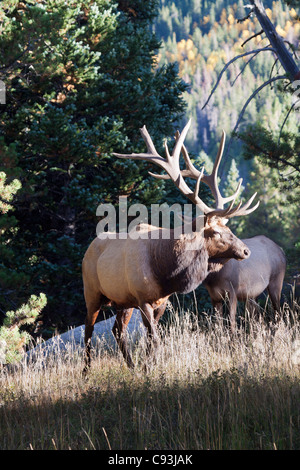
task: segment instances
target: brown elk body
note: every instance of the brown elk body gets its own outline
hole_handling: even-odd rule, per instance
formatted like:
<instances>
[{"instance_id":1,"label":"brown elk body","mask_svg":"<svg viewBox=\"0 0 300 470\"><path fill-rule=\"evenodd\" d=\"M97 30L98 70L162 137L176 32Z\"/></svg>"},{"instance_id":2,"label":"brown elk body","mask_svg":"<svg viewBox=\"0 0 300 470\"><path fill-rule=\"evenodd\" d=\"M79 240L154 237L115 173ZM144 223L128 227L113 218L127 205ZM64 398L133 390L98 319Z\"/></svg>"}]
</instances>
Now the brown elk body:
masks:
<instances>
[{"instance_id":1,"label":"brown elk body","mask_svg":"<svg viewBox=\"0 0 300 470\"><path fill-rule=\"evenodd\" d=\"M126 328L130 320L133 308L139 308L148 334L148 353L156 339L156 326L165 309L168 297L175 292L187 293L194 289L207 277L209 261L220 259L224 260L234 258L238 260L246 259L250 253L248 247L234 235L226 225L228 218L238 215L244 215L254 211L259 204L249 209L255 195L243 206L233 207L240 185L234 194L226 199L221 197L217 184L217 172L224 146L225 138L224 132L212 175L205 175L193 166L184 147L183 142L190 124L190 121L185 127L181 135L177 134L175 145L171 156L166 146L166 158L161 157L157 152L145 126L140 130L149 151L144 154L133 154L129 155L113 154L121 158L142 159L158 165L166 171L169 175L152 175L158 178L170 178L181 192L203 211L203 222L201 230L174 237L174 229L165 234L163 229L142 223L137 229L145 236L141 238L130 237L130 232L125 240L116 233L113 238L95 238L89 247L83 259L83 274L84 292L87 309L85 328L86 360L86 371L90 364L90 342L95 322L102 307L108 305L115 307L117 313L113 333L129 367L134 367L126 342ZM201 181L210 186L218 207L211 209L198 197L199 186ZM189 188L183 178L187 176L196 179L197 183L194 192ZM179 158L182 150L187 168L183 172L179 165ZM225 202L232 202L228 208L224 209Z\"/></svg>"},{"instance_id":2,"label":"brown elk body","mask_svg":"<svg viewBox=\"0 0 300 470\"><path fill-rule=\"evenodd\" d=\"M279 312L282 287L286 269L286 260L283 251L275 242L264 236L257 236L252 238L242 240L250 249L251 255L240 264L233 259L227 261L221 269L210 273L203 283L209 293L213 305L217 312L221 315L223 314L223 303L227 293L231 327L234 331L236 322L237 301L241 301L246 302L252 299L254 300L267 289L273 306L274 310ZM214 271L214 261L210 265L210 269Z\"/></svg>"}]
</instances>

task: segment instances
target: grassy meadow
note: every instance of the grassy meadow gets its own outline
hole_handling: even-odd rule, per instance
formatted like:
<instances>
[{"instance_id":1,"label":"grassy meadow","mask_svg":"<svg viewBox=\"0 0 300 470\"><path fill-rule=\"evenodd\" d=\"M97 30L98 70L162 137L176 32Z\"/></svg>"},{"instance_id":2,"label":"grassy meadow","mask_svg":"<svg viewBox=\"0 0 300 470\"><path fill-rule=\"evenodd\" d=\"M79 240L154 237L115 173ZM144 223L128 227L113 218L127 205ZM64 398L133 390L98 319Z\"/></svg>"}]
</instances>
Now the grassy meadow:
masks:
<instances>
[{"instance_id":1,"label":"grassy meadow","mask_svg":"<svg viewBox=\"0 0 300 470\"><path fill-rule=\"evenodd\" d=\"M49 359L46 364L41 357L36 362L22 363L10 370L3 368L0 372L0 449L73 449L129 450L264 449L300 449L300 305L291 301L292 307L285 304L280 315L274 323L266 323L261 315L255 319L245 315L236 334L232 336L223 320L203 314L200 319L188 312L171 312L172 321L161 327L161 338L154 361L145 369L145 346L143 337L137 344L131 344L136 365L134 372L128 370L118 352L99 341L94 354L91 370L87 378L82 377L83 361L82 352L70 349L64 357Z\"/></svg>"}]
</instances>

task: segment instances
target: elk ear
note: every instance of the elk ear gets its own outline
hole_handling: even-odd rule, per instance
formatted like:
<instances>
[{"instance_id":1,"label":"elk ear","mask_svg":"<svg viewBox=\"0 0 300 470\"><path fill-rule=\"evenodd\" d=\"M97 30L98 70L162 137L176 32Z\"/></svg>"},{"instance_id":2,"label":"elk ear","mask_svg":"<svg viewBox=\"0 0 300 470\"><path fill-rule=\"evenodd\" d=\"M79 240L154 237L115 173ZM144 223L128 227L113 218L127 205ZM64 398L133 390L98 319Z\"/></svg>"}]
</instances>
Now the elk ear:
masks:
<instances>
[{"instance_id":1,"label":"elk ear","mask_svg":"<svg viewBox=\"0 0 300 470\"><path fill-rule=\"evenodd\" d=\"M228 222L230 220L225 218L223 219L222 220L223 225L226 225Z\"/></svg>"}]
</instances>

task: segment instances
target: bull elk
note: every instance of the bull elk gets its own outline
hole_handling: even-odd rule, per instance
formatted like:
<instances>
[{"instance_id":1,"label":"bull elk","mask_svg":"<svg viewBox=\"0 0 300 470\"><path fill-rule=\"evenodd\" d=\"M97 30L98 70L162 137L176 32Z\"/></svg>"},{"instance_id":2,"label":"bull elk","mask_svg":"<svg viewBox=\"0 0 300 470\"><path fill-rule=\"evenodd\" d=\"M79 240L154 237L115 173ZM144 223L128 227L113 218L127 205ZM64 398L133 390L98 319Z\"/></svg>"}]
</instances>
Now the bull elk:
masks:
<instances>
[{"instance_id":1,"label":"bull elk","mask_svg":"<svg viewBox=\"0 0 300 470\"><path fill-rule=\"evenodd\" d=\"M251 251L251 255L240 264L233 259L229 260L221 269L214 272L214 261L210 265L211 272L203 283L209 293L213 306L221 316L223 313L223 304L226 294L228 295L229 312L231 329L235 331L236 319L237 301L245 301L258 297L267 288L274 310L280 312L280 300L284 276L286 269L286 260L283 251L278 245L268 238L264 236L257 236L252 238L241 240L248 246Z\"/></svg>"},{"instance_id":2,"label":"bull elk","mask_svg":"<svg viewBox=\"0 0 300 470\"><path fill-rule=\"evenodd\" d=\"M242 208L240 203L234 206L240 185L231 197L223 198L218 188L217 173L225 143L225 133L223 133L216 161L211 175L204 175L204 169L200 172L194 167L183 144L190 125L190 120L183 130L181 135L177 133L172 155L165 142L166 159L159 155L145 126L140 131L147 147L147 153L125 155L113 153L119 158L138 159L155 164L166 171L167 175L156 175L149 172L152 176L159 178L170 178L178 189L194 204L201 210L203 221L202 228L198 231L188 234L183 233L177 239L174 235L174 230L169 230L167 238L163 232L165 229L141 223L139 229L146 237L134 239L129 235L125 240L116 233L114 238L101 239L96 237L87 249L83 261L83 282L87 313L85 325L85 372L90 367L90 359L91 338L95 322L102 307L108 305L116 308L116 318L113 328L113 334L128 366L133 369L134 365L126 342L126 328L129 322L134 308L139 308L147 331L147 353L157 338L156 326L166 307L166 302L170 295L176 292L187 293L195 289L207 277L209 261L226 260L233 258L239 260L247 259L251 253L248 247L231 232L226 223L229 218L248 214L255 210L259 203L250 208L256 192ZM200 181L209 185L216 202L216 207L212 208L206 205L199 196ZM193 191L185 182L186 175L196 178L196 185ZM186 163L186 170L181 171L179 162L182 150ZM232 203L227 208L223 207L228 202Z\"/></svg>"}]
</instances>

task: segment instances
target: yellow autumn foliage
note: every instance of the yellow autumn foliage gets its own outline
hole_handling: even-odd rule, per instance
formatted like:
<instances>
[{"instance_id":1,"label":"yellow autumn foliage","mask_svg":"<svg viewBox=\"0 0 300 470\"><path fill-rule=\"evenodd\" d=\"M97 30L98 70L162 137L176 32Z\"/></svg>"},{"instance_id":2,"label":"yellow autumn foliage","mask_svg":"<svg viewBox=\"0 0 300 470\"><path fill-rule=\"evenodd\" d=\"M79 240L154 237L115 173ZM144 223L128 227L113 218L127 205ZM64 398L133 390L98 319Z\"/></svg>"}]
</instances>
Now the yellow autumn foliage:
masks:
<instances>
[{"instance_id":1,"label":"yellow autumn foliage","mask_svg":"<svg viewBox=\"0 0 300 470\"><path fill-rule=\"evenodd\" d=\"M228 17L228 22L231 26L232 25L236 22L236 20L232 14L230 13Z\"/></svg>"},{"instance_id":2,"label":"yellow autumn foliage","mask_svg":"<svg viewBox=\"0 0 300 470\"><path fill-rule=\"evenodd\" d=\"M194 44L192 40L192 39L189 38L186 42L186 50L188 51L192 49L193 47L194 49Z\"/></svg>"},{"instance_id":3,"label":"yellow autumn foliage","mask_svg":"<svg viewBox=\"0 0 300 470\"><path fill-rule=\"evenodd\" d=\"M250 36L250 32L246 29L244 31L243 29L242 35L242 39L245 40Z\"/></svg>"},{"instance_id":4,"label":"yellow autumn foliage","mask_svg":"<svg viewBox=\"0 0 300 470\"><path fill-rule=\"evenodd\" d=\"M294 27L294 32L296 36L300 35L300 24L299 22L295 24Z\"/></svg>"},{"instance_id":5,"label":"yellow autumn foliage","mask_svg":"<svg viewBox=\"0 0 300 470\"><path fill-rule=\"evenodd\" d=\"M266 13L270 20L272 20L272 10L268 8L266 8Z\"/></svg>"},{"instance_id":6,"label":"yellow autumn foliage","mask_svg":"<svg viewBox=\"0 0 300 470\"><path fill-rule=\"evenodd\" d=\"M213 51L210 55L207 60L207 68L212 71L213 70L214 70L216 66L219 62L226 61L227 58L226 55L225 51L221 50L222 51Z\"/></svg>"},{"instance_id":7,"label":"yellow autumn foliage","mask_svg":"<svg viewBox=\"0 0 300 470\"><path fill-rule=\"evenodd\" d=\"M196 60L198 59L198 51L193 42L191 38L187 39L187 40L183 39L177 43L177 61L179 62L187 60L192 63Z\"/></svg>"},{"instance_id":8,"label":"yellow autumn foliage","mask_svg":"<svg viewBox=\"0 0 300 470\"><path fill-rule=\"evenodd\" d=\"M184 51L186 45L186 41L183 39L177 43L177 46L178 52Z\"/></svg>"},{"instance_id":9,"label":"yellow autumn foliage","mask_svg":"<svg viewBox=\"0 0 300 470\"><path fill-rule=\"evenodd\" d=\"M296 18L298 15L294 8L293 7L290 11L290 15L292 18Z\"/></svg>"},{"instance_id":10,"label":"yellow autumn foliage","mask_svg":"<svg viewBox=\"0 0 300 470\"><path fill-rule=\"evenodd\" d=\"M177 52L165 51L165 56L169 62L178 62L179 66L179 73L181 77L184 74L193 74L201 60L202 56L197 46L194 42L192 36L187 39L181 39L177 44ZM236 51L240 49L241 44L251 37L255 33L257 18L246 18L242 23L237 23L235 15L232 11L228 15L225 8L223 9L219 25L229 28L237 28L239 35L239 39L231 48ZM284 13L286 20L284 28L277 24L276 30L281 37L285 38L292 28L293 35L300 35L300 23L292 20L298 15L293 7L290 11ZM228 57L224 50L219 51L213 50L206 59L206 66L211 71L215 70L217 64L228 61ZM254 48L256 44L260 44L264 36L260 35L250 39ZM202 18L201 24L204 25L210 22L210 16L208 15ZM271 9L267 7L266 12L271 21L273 21L273 13ZM162 56L159 52L157 59L158 65Z\"/></svg>"},{"instance_id":11,"label":"yellow autumn foliage","mask_svg":"<svg viewBox=\"0 0 300 470\"><path fill-rule=\"evenodd\" d=\"M187 54L187 57L190 62L193 62L195 59L195 54L193 50L189 50Z\"/></svg>"},{"instance_id":12,"label":"yellow autumn foliage","mask_svg":"<svg viewBox=\"0 0 300 470\"><path fill-rule=\"evenodd\" d=\"M291 28L293 27L293 23L292 22L288 20L286 23L285 28L284 28L287 33L290 29Z\"/></svg>"},{"instance_id":13,"label":"yellow autumn foliage","mask_svg":"<svg viewBox=\"0 0 300 470\"><path fill-rule=\"evenodd\" d=\"M280 25L277 25L276 27L276 31L280 36L285 37L287 33L286 32Z\"/></svg>"}]
</instances>

